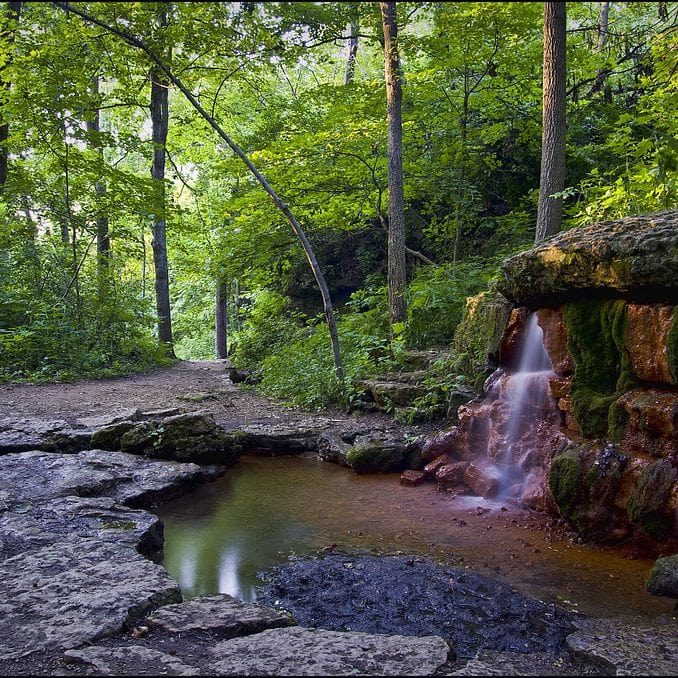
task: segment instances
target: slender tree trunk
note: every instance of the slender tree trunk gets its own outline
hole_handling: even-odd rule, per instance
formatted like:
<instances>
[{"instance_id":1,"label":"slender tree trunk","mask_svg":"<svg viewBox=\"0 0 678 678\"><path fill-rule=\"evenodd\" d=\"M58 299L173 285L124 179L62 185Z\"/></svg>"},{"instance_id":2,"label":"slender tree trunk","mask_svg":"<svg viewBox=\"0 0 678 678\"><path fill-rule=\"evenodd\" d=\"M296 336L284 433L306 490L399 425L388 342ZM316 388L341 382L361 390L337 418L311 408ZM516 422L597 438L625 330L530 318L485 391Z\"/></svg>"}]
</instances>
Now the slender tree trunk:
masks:
<instances>
[{"instance_id":1,"label":"slender tree trunk","mask_svg":"<svg viewBox=\"0 0 678 678\"><path fill-rule=\"evenodd\" d=\"M388 281L390 325L406 321L406 303L405 299L406 287L405 229L402 157L402 95L397 35L397 23L396 2L380 2L384 40L386 90L387 98L389 211L388 252Z\"/></svg>"},{"instance_id":2,"label":"slender tree trunk","mask_svg":"<svg viewBox=\"0 0 678 678\"><path fill-rule=\"evenodd\" d=\"M96 226L97 240L97 273L100 297L106 297L109 279L110 250L109 221L105 213L100 212L102 203L107 191L105 182L99 179L95 184L95 192L98 198L99 206L97 212ZM98 75L92 79L92 91L96 105L93 118L86 121L87 130L91 136L91 145L98 151L100 163L103 167L104 157L104 150L99 138L101 121L100 116L100 110L98 106L99 84Z\"/></svg>"},{"instance_id":3,"label":"slender tree trunk","mask_svg":"<svg viewBox=\"0 0 678 678\"><path fill-rule=\"evenodd\" d=\"M349 36L347 43L347 52L345 64L344 83L346 85L350 84L353 80L355 71L355 64L358 45L358 36L359 26L357 20L353 20L348 26Z\"/></svg>"},{"instance_id":4,"label":"slender tree trunk","mask_svg":"<svg viewBox=\"0 0 678 678\"><path fill-rule=\"evenodd\" d=\"M466 176L466 161L468 130L469 93L468 72L468 67L465 65L464 80L464 95L462 107L462 114L460 120L461 135L460 136L459 175L459 187L457 197L456 222L456 229L453 253L453 264L456 264L459 258L463 233L463 213L462 204L464 193L464 183Z\"/></svg>"},{"instance_id":5,"label":"slender tree trunk","mask_svg":"<svg viewBox=\"0 0 678 678\"><path fill-rule=\"evenodd\" d=\"M221 359L227 358L227 342L228 332L227 309L227 290L226 286L222 281L218 281L216 286L215 303L215 352L217 357Z\"/></svg>"},{"instance_id":6,"label":"slender tree trunk","mask_svg":"<svg viewBox=\"0 0 678 678\"><path fill-rule=\"evenodd\" d=\"M7 55L4 65L0 67L0 86L3 90L2 95L4 99L9 98L11 87L11 72L8 77L4 74L12 61L12 49L15 37L15 28L10 24L19 22L22 2L8 2L3 17L3 25L0 31L0 42L4 43ZM4 114L0 114L0 191L4 186L7 180L8 160L8 151L7 142L9 135L9 122Z\"/></svg>"},{"instance_id":7,"label":"slender tree trunk","mask_svg":"<svg viewBox=\"0 0 678 678\"><path fill-rule=\"evenodd\" d=\"M544 2L543 99L543 116L542 149L540 184L535 239L537 243L560 231L562 224L562 197L551 197L555 194L563 191L565 178L565 139L566 117L565 112L566 72L566 15L565 2Z\"/></svg>"},{"instance_id":8,"label":"slender tree trunk","mask_svg":"<svg viewBox=\"0 0 678 678\"><path fill-rule=\"evenodd\" d=\"M158 339L165 344L169 355L174 357L169 287L169 280L166 235L166 197L165 174L166 143L169 119L168 98L169 82L161 70L155 67L151 71L151 100L150 107L152 123L153 157L151 172L155 185L155 208L156 214L153 226L153 238L152 242L155 270L156 307L158 319ZM167 9L164 5L159 12L159 23L162 28L168 25Z\"/></svg>"},{"instance_id":9,"label":"slender tree trunk","mask_svg":"<svg viewBox=\"0 0 678 678\"><path fill-rule=\"evenodd\" d=\"M52 2L55 7L79 16L88 22L98 26L122 39L127 43L145 52L165 75L182 93L193 107L247 167L287 220L300 243L307 258L322 297L326 320L331 340L336 375L339 382L344 384L344 378L337 327L328 286L318 263L313 249L302 227L286 204L238 144L234 142L214 118L205 109L191 92L160 57L143 41L119 28L103 22L69 3Z\"/></svg>"},{"instance_id":10,"label":"slender tree trunk","mask_svg":"<svg viewBox=\"0 0 678 678\"><path fill-rule=\"evenodd\" d=\"M609 19L610 2L600 2L599 21L599 26L597 42L595 51L600 52L606 44L608 35Z\"/></svg>"}]
</instances>

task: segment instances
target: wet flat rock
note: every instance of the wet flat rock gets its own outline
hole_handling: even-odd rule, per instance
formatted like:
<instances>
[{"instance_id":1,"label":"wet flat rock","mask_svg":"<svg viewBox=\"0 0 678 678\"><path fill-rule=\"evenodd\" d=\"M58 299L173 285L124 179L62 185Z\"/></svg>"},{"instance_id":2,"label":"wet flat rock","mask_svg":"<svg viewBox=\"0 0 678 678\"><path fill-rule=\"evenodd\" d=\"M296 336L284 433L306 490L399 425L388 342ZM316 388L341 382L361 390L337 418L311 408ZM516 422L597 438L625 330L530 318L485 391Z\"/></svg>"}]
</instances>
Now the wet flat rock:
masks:
<instances>
[{"instance_id":1,"label":"wet flat rock","mask_svg":"<svg viewBox=\"0 0 678 678\"><path fill-rule=\"evenodd\" d=\"M181 634L199 632L207 632L218 638L232 638L261 632L267 629L293 625L295 622L289 614L259 605L247 603L236 599L229 595L203 596L183 603L166 606L152 614L147 620L149 627L171 634Z\"/></svg>"},{"instance_id":2,"label":"wet flat rock","mask_svg":"<svg viewBox=\"0 0 678 678\"><path fill-rule=\"evenodd\" d=\"M79 646L120 630L156 607L181 600L179 588L163 568L147 560L127 545L101 541L97 538L82 538L53 544L0 561L0 636L3 640L0 650L0 660L18 658L34 652L63 650Z\"/></svg>"},{"instance_id":3,"label":"wet flat rock","mask_svg":"<svg viewBox=\"0 0 678 678\"><path fill-rule=\"evenodd\" d=\"M94 538L127 547L151 558L155 557L163 547L163 530L161 521L156 516L141 510L134 510L118 505L110 498L83 498L71 496L35 503L27 501L15 505L14 510L0 511L0 560L9 558L57 543L67 541L77 548L77 540L84 538Z\"/></svg>"},{"instance_id":4,"label":"wet flat rock","mask_svg":"<svg viewBox=\"0 0 678 678\"><path fill-rule=\"evenodd\" d=\"M46 500L70 495L81 496L108 496L129 506L140 507L181 494L191 487L215 475L217 471L212 467L203 468L193 464L147 460L126 453L95 450L88 450L77 454L67 455L37 451L30 451L0 456L0 504L8 507L28 501Z\"/></svg>"},{"instance_id":5,"label":"wet flat rock","mask_svg":"<svg viewBox=\"0 0 678 678\"><path fill-rule=\"evenodd\" d=\"M310 676L325 675L431 675L448 661L449 647L442 638L373 635L353 632L340 632L292 627L265 631L256 635L220 642L209 652L212 658L208 666L212 675Z\"/></svg>"},{"instance_id":6,"label":"wet flat rock","mask_svg":"<svg viewBox=\"0 0 678 678\"><path fill-rule=\"evenodd\" d=\"M574 630L571 615L558 607L524 596L508 585L468 571L439 566L422 559L403 557L351 556L346 554L333 554L320 558L300 559L273 569L273 574L259 596L260 602L289 610L301 626L331 629L418 636L437 635L449 640L458 656L471 659L480 650L508 651L526 653L559 652L565 649L565 637Z\"/></svg>"},{"instance_id":7,"label":"wet flat rock","mask_svg":"<svg viewBox=\"0 0 678 678\"><path fill-rule=\"evenodd\" d=\"M449 675L472 676L545 676L582 675L581 667L574 665L569 657L557 656L542 653L528 654L487 651L483 651L460 669L454 671Z\"/></svg>"},{"instance_id":8,"label":"wet flat rock","mask_svg":"<svg viewBox=\"0 0 678 678\"><path fill-rule=\"evenodd\" d=\"M674 676L678 675L678 626L673 620L661 623L639 618L586 619L576 623L580 629L567 637L567 645L575 655L599 665L614 675Z\"/></svg>"}]
</instances>

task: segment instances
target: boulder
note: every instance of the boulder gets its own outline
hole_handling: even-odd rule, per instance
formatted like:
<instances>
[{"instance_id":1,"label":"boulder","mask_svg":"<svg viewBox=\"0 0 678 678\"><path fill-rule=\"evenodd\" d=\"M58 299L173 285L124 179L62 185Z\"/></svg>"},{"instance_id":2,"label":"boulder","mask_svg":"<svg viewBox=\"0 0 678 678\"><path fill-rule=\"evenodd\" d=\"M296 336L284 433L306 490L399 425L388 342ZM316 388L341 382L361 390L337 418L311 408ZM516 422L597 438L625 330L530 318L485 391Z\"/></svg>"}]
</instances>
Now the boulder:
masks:
<instances>
[{"instance_id":1,"label":"boulder","mask_svg":"<svg viewBox=\"0 0 678 678\"><path fill-rule=\"evenodd\" d=\"M94 431L91 436L91 446L93 449L114 450L121 450L121 438L132 429L139 424L128 420L105 425L101 428Z\"/></svg>"},{"instance_id":2,"label":"boulder","mask_svg":"<svg viewBox=\"0 0 678 678\"><path fill-rule=\"evenodd\" d=\"M404 485L413 486L417 486L422 484L428 479L428 475L424 471L412 470L406 470L401 474L400 479L400 483Z\"/></svg>"},{"instance_id":3,"label":"boulder","mask_svg":"<svg viewBox=\"0 0 678 678\"><path fill-rule=\"evenodd\" d=\"M501 474L498 468L492 464L478 460L466 464L464 471L463 480L466 485L476 494L483 497L491 497L497 494L501 481Z\"/></svg>"},{"instance_id":4,"label":"boulder","mask_svg":"<svg viewBox=\"0 0 678 678\"><path fill-rule=\"evenodd\" d=\"M398 471L409 465L408 453L410 452L410 447L406 442L396 439L384 439L362 436L357 438L346 454L346 463L357 473L377 473Z\"/></svg>"},{"instance_id":5,"label":"boulder","mask_svg":"<svg viewBox=\"0 0 678 678\"><path fill-rule=\"evenodd\" d=\"M435 477L436 474L439 468L443 466L452 462L452 459L448 455L444 454L437 457L424 466L424 472L430 477Z\"/></svg>"},{"instance_id":6,"label":"boulder","mask_svg":"<svg viewBox=\"0 0 678 678\"><path fill-rule=\"evenodd\" d=\"M287 423L278 425L266 424L251 424L234 431L228 431L229 435L237 437L242 453L260 456L299 455L314 453L318 450L318 439L325 427L322 423L303 422L296 425Z\"/></svg>"},{"instance_id":7,"label":"boulder","mask_svg":"<svg viewBox=\"0 0 678 678\"><path fill-rule=\"evenodd\" d=\"M318 455L321 460L341 465L348 466L348 462L346 460L346 456L352 445L344 440L339 435L330 433L322 433L318 439Z\"/></svg>"},{"instance_id":8,"label":"boulder","mask_svg":"<svg viewBox=\"0 0 678 678\"><path fill-rule=\"evenodd\" d=\"M210 650L209 670L215 675L271 675L302 676L335 675L432 675L447 662L451 651L446 642L438 636L417 637L377 635L347 631L343 632L293 627L289 628L268 630L256 635L220 642Z\"/></svg>"},{"instance_id":9,"label":"boulder","mask_svg":"<svg viewBox=\"0 0 678 678\"><path fill-rule=\"evenodd\" d=\"M664 558L658 558L649 575L645 585L646 589L651 595L660 596L664 596L678 599L678 553Z\"/></svg>"},{"instance_id":10,"label":"boulder","mask_svg":"<svg viewBox=\"0 0 678 678\"><path fill-rule=\"evenodd\" d=\"M498 289L509 301L531 308L551 307L580 298L595 289L597 296L620 297L641 302L664 302L675 304L678 299L678 209L650 215L636 216L563 231L530 249L505 260L502 264L503 279L496 284Z\"/></svg>"},{"instance_id":11,"label":"boulder","mask_svg":"<svg viewBox=\"0 0 678 678\"><path fill-rule=\"evenodd\" d=\"M423 444L421 453L425 462L430 462L442 455L450 454L454 454L456 444L459 437L458 427L454 426L449 429L444 430L436 433L426 439Z\"/></svg>"},{"instance_id":12,"label":"boulder","mask_svg":"<svg viewBox=\"0 0 678 678\"><path fill-rule=\"evenodd\" d=\"M447 488L454 487L465 484L465 473L470 462L460 462L450 463L442 465L436 471L435 476L439 486Z\"/></svg>"}]
</instances>

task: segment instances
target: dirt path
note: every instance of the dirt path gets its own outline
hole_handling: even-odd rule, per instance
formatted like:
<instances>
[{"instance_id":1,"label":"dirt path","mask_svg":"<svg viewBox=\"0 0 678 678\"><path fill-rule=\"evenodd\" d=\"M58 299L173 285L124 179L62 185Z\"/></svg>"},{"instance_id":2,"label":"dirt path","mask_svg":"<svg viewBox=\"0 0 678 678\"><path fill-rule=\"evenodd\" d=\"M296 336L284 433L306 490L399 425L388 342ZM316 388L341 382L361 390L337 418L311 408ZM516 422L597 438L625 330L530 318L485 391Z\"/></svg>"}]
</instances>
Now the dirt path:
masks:
<instances>
[{"instance_id":1,"label":"dirt path","mask_svg":"<svg viewBox=\"0 0 678 678\"><path fill-rule=\"evenodd\" d=\"M328 411L316 414L285 407L251 391L232 383L226 371L225 361L182 361L173 366L148 373L110 379L90 380L59 384L0 384L0 417L52 419L63 419L72 423L79 418L110 413L130 408L137 408L145 411L170 408L181 408L184 412L201 411L211 413L219 423L229 428L255 423L287 424L320 423L359 423L366 426L397 428L391 418L378 412L350 415L337 411Z\"/></svg>"}]
</instances>

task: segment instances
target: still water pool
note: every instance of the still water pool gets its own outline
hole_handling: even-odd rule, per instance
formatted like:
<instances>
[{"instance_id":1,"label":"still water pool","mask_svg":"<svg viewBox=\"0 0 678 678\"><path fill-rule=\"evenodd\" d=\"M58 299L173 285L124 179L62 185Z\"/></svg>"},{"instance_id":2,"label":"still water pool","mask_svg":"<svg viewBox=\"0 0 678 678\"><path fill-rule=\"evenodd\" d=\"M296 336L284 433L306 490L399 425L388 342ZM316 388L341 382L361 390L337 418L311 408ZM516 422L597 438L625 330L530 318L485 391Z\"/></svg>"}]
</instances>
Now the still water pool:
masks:
<instances>
[{"instance_id":1,"label":"still water pool","mask_svg":"<svg viewBox=\"0 0 678 678\"><path fill-rule=\"evenodd\" d=\"M471 497L453 497L436 491L434 485L408 487L400 485L398 474L357 476L347 469L313 459L288 457L268 458L245 457L221 478L156 510L165 524L165 567L179 583L186 598L213 593L228 593L247 601L255 600L260 571L287 561L290 556L314 553L321 549L347 549L373 552L419 554L448 565L467 568L510 583L525 594L566 606L592 616L653 615L671 612L673 605L668 599L654 598L645 592L643 585L652 563L642 559L630 560L615 552L570 543L566 537L549 532L546 516Z\"/></svg>"}]
</instances>

